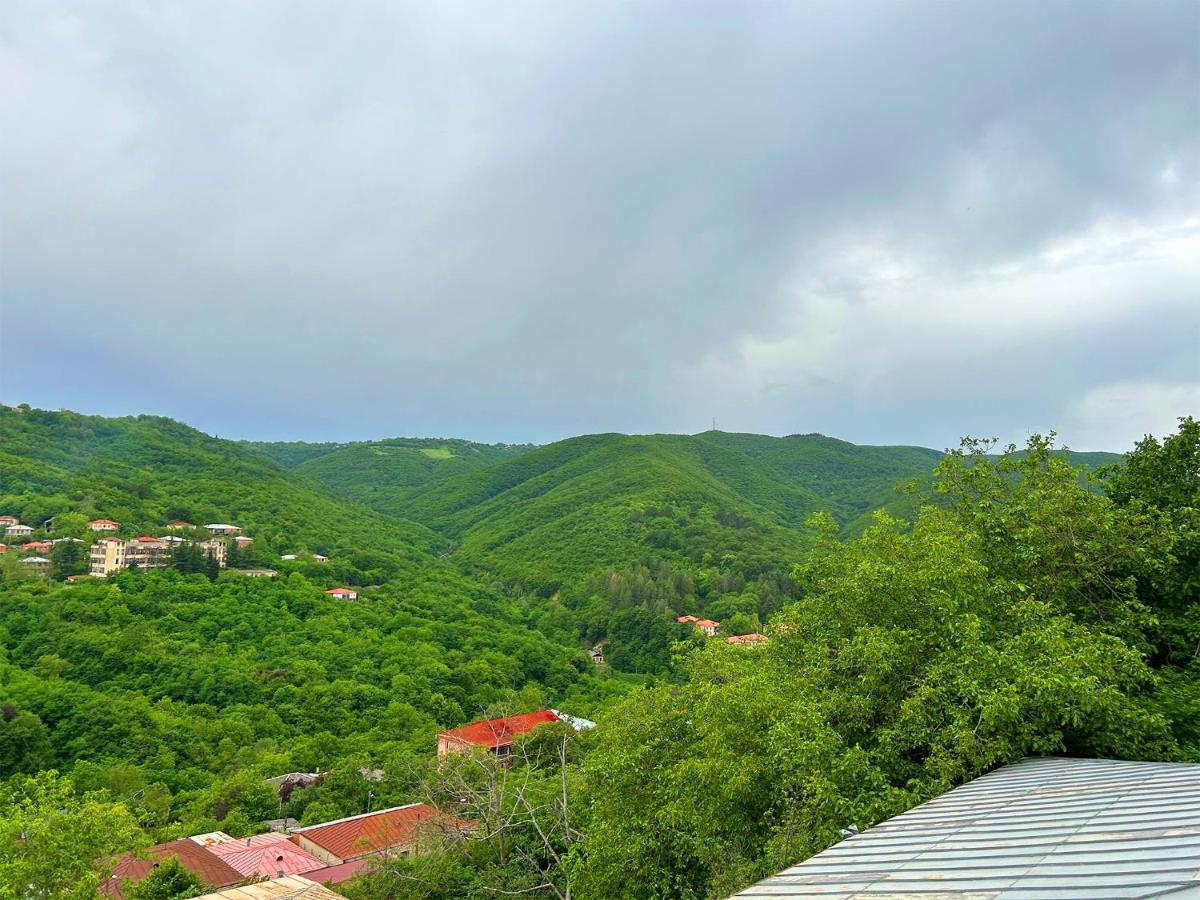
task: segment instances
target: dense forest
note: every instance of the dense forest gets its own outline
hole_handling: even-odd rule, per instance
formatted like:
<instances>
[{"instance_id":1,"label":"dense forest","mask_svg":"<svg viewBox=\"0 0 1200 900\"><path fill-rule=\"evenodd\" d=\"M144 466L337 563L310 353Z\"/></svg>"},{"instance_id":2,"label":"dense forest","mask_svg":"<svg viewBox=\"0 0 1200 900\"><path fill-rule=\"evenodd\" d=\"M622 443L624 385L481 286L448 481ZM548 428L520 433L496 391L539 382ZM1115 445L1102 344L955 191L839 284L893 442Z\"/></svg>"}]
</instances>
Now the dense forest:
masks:
<instances>
[{"instance_id":1,"label":"dense forest","mask_svg":"<svg viewBox=\"0 0 1200 900\"><path fill-rule=\"evenodd\" d=\"M1034 753L1200 761L1200 423L1184 418L1176 435L1144 440L1124 456L1062 454L1047 437L1002 450L974 440L947 454L919 448L859 447L816 435L587 436L536 448L437 439L314 445L222 442L164 418L106 419L20 408L0 410L0 510L49 535L91 540L88 518L117 519L124 535L160 534L170 520L238 523L254 541L220 574L179 565L67 582L83 569L78 550L58 551L48 571L23 565L18 543L0 561L0 897L94 897L111 853L209 830L244 836L285 815L309 824L422 798L483 824L468 836L338 887L354 900L522 896L718 898L836 841L841 827L866 827L998 765ZM553 706L597 721L591 732L545 727L520 743L512 771L434 764L435 733L489 714ZM737 647L674 621L686 612L720 620L724 634L767 633L766 643ZM324 783L280 797L266 778L320 769ZM324 593L342 583L362 588L354 603ZM271 566L276 578L246 578L237 567ZM203 893L185 884L161 898ZM587 655L602 645L603 667Z\"/></svg>"}]
</instances>

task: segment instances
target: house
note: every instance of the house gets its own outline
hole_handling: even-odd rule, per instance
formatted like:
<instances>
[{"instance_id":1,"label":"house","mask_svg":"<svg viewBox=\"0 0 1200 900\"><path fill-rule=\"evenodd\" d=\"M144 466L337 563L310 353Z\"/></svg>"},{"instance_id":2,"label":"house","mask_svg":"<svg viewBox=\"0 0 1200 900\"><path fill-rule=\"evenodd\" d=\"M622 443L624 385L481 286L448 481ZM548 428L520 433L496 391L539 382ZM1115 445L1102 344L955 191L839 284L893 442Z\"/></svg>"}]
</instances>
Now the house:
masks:
<instances>
[{"instance_id":1,"label":"house","mask_svg":"<svg viewBox=\"0 0 1200 900\"><path fill-rule=\"evenodd\" d=\"M213 844L234 840L232 836L222 831L216 831L189 836L187 839L202 846L209 846Z\"/></svg>"},{"instance_id":2,"label":"house","mask_svg":"<svg viewBox=\"0 0 1200 900\"><path fill-rule=\"evenodd\" d=\"M268 830L274 832L290 832L299 826L299 821L291 817L284 817L284 818L268 820L263 823Z\"/></svg>"},{"instance_id":3,"label":"house","mask_svg":"<svg viewBox=\"0 0 1200 900\"><path fill-rule=\"evenodd\" d=\"M342 896L303 875L285 875L287 876L246 884L209 894L203 895L195 900L302 900L345 900Z\"/></svg>"},{"instance_id":4,"label":"house","mask_svg":"<svg viewBox=\"0 0 1200 900\"><path fill-rule=\"evenodd\" d=\"M113 869L113 874L100 887L101 893L112 897L123 898L125 881L141 881L161 862L174 857L183 868L195 875L207 886L221 888L236 884L245 878L239 872L214 855L205 847L186 838L153 846L139 854L127 853L118 858Z\"/></svg>"},{"instance_id":5,"label":"house","mask_svg":"<svg viewBox=\"0 0 1200 900\"><path fill-rule=\"evenodd\" d=\"M438 734L438 755L443 756L450 752L462 752L474 747L485 748L505 758L510 754L516 735L530 732L542 725L560 721L560 715L551 709L479 721Z\"/></svg>"},{"instance_id":6,"label":"house","mask_svg":"<svg viewBox=\"0 0 1200 900\"><path fill-rule=\"evenodd\" d=\"M157 539L176 548L190 542L186 539L177 535L167 535L165 536L161 536Z\"/></svg>"},{"instance_id":7,"label":"house","mask_svg":"<svg viewBox=\"0 0 1200 900\"><path fill-rule=\"evenodd\" d=\"M191 523L177 520L168 523L168 530L194 529L196 527Z\"/></svg>"},{"instance_id":8,"label":"house","mask_svg":"<svg viewBox=\"0 0 1200 900\"><path fill-rule=\"evenodd\" d=\"M6 544L0 543L0 554L2 554L8 552L8 548Z\"/></svg>"},{"instance_id":9,"label":"house","mask_svg":"<svg viewBox=\"0 0 1200 900\"><path fill-rule=\"evenodd\" d=\"M418 855L438 842L439 837L467 827L468 823L445 814L424 803L413 803L401 806L297 829L292 832L291 839L307 852L333 866L349 861L377 855Z\"/></svg>"},{"instance_id":10,"label":"house","mask_svg":"<svg viewBox=\"0 0 1200 900\"><path fill-rule=\"evenodd\" d=\"M326 863L291 841L287 835L273 831L248 837L216 842L207 845L208 851L247 878L257 877L274 878L302 874L327 867Z\"/></svg>"},{"instance_id":11,"label":"house","mask_svg":"<svg viewBox=\"0 0 1200 900\"><path fill-rule=\"evenodd\" d=\"M97 533L110 532L114 532L118 531L120 527L120 523L112 520L104 519L92 520L88 523L91 530Z\"/></svg>"},{"instance_id":12,"label":"house","mask_svg":"<svg viewBox=\"0 0 1200 900\"><path fill-rule=\"evenodd\" d=\"M720 628L720 623L709 619L700 619L695 622L695 627L708 636L712 637L716 635Z\"/></svg>"},{"instance_id":13,"label":"house","mask_svg":"<svg viewBox=\"0 0 1200 900\"><path fill-rule=\"evenodd\" d=\"M247 577L256 578L273 578L278 576L278 571L267 568L244 568L234 570Z\"/></svg>"},{"instance_id":14,"label":"house","mask_svg":"<svg viewBox=\"0 0 1200 900\"><path fill-rule=\"evenodd\" d=\"M323 555L312 553L312 558L314 562L323 563L328 562L328 557Z\"/></svg>"},{"instance_id":15,"label":"house","mask_svg":"<svg viewBox=\"0 0 1200 900\"><path fill-rule=\"evenodd\" d=\"M925 898L943 900L1014 900L1018 898L1180 898L1200 898L1200 764L1061 758L1030 758L1004 766L857 834L843 830L844 841L742 891L736 897Z\"/></svg>"},{"instance_id":16,"label":"house","mask_svg":"<svg viewBox=\"0 0 1200 900\"><path fill-rule=\"evenodd\" d=\"M243 549L247 548L253 544L254 539L246 536L236 536L234 541L238 549Z\"/></svg>"},{"instance_id":17,"label":"house","mask_svg":"<svg viewBox=\"0 0 1200 900\"><path fill-rule=\"evenodd\" d=\"M342 599L351 600L355 600L359 597L357 591L349 588L340 587L325 591L326 594Z\"/></svg>"},{"instance_id":18,"label":"house","mask_svg":"<svg viewBox=\"0 0 1200 900\"><path fill-rule=\"evenodd\" d=\"M683 624L695 623L699 621L698 617L691 615L684 615L676 618L676 622Z\"/></svg>"},{"instance_id":19,"label":"house","mask_svg":"<svg viewBox=\"0 0 1200 900\"><path fill-rule=\"evenodd\" d=\"M237 535L242 533L242 528L236 525L215 523L216 524L209 524L204 526L209 532L215 535Z\"/></svg>"},{"instance_id":20,"label":"house","mask_svg":"<svg viewBox=\"0 0 1200 900\"><path fill-rule=\"evenodd\" d=\"M21 548L22 552L37 553L50 553L54 545L50 542L36 541L24 543Z\"/></svg>"},{"instance_id":21,"label":"house","mask_svg":"<svg viewBox=\"0 0 1200 900\"><path fill-rule=\"evenodd\" d=\"M10 525L19 524L19 518L12 515L0 515L0 527L6 528Z\"/></svg>"},{"instance_id":22,"label":"house","mask_svg":"<svg viewBox=\"0 0 1200 900\"><path fill-rule=\"evenodd\" d=\"M34 529L29 526L17 523L18 524L10 524L5 527L5 535L12 537L21 537L31 535Z\"/></svg>"},{"instance_id":23,"label":"house","mask_svg":"<svg viewBox=\"0 0 1200 900\"><path fill-rule=\"evenodd\" d=\"M593 664L597 667L603 667L605 664L604 652L602 644L597 644L588 651L589 656Z\"/></svg>"},{"instance_id":24,"label":"house","mask_svg":"<svg viewBox=\"0 0 1200 900\"><path fill-rule=\"evenodd\" d=\"M281 561L294 561L298 558L296 554L285 554L280 557Z\"/></svg>"},{"instance_id":25,"label":"house","mask_svg":"<svg viewBox=\"0 0 1200 900\"><path fill-rule=\"evenodd\" d=\"M38 556L30 556L22 559L21 562L32 570L45 573L48 572L51 566L51 561L46 558Z\"/></svg>"},{"instance_id":26,"label":"house","mask_svg":"<svg viewBox=\"0 0 1200 900\"><path fill-rule=\"evenodd\" d=\"M726 642L731 644L747 646L757 646L768 641L768 636L760 633L752 633L750 634L729 636L725 638Z\"/></svg>"}]
</instances>

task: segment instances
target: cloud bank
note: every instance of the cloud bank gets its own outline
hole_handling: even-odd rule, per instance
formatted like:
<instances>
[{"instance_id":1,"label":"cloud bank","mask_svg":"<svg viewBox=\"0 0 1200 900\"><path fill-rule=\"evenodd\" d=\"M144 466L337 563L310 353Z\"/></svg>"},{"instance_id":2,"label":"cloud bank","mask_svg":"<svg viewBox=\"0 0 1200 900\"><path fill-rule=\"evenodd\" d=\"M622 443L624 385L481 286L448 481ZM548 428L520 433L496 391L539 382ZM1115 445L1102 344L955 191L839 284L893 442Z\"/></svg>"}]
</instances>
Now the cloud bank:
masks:
<instances>
[{"instance_id":1,"label":"cloud bank","mask_svg":"<svg viewBox=\"0 0 1200 900\"><path fill-rule=\"evenodd\" d=\"M334 438L445 433L494 440L545 440L588 431L697 431L715 417L724 429L783 433L819 431L862 442L951 445L965 432L1011 439L1053 427L1078 449L1124 449L1145 430L1170 431L1175 416L1200 411L1200 70L1195 3L986 3L291 4L10 3L0 29L0 393L6 401L107 413L161 412L228 436Z\"/></svg>"}]
</instances>

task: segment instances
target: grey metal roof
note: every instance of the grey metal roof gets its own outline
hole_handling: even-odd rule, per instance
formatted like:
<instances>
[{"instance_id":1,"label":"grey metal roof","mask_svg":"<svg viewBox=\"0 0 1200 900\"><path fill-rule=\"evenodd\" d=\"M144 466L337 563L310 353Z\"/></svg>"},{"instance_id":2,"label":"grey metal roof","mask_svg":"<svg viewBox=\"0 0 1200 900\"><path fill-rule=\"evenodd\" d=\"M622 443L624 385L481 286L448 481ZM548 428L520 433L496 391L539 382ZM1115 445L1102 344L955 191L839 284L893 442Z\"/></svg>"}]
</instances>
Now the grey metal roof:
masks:
<instances>
[{"instance_id":1,"label":"grey metal roof","mask_svg":"<svg viewBox=\"0 0 1200 900\"><path fill-rule=\"evenodd\" d=\"M1061 758L1032 758L1001 768L882 823L739 893L738 897L820 898L827 900L918 898L928 900L1104 900L1111 898L1200 898L1200 765Z\"/></svg>"}]
</instances>

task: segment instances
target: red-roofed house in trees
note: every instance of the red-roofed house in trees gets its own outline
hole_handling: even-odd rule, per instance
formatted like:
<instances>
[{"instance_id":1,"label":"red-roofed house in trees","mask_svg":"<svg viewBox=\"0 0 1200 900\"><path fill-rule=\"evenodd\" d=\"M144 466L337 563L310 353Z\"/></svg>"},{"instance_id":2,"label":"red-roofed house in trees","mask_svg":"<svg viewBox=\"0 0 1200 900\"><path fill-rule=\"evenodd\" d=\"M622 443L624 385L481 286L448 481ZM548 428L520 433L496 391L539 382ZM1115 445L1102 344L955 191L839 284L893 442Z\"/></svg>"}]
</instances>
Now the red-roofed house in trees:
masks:
<instances>
[{"instance_id":1,"label":"red-roofed house in trees","mask_svg":"<svg viewBox=\"0 0 1200 900\"><path fill-rule=\"evenodd\" d=\"M449 752L460 752L475 746L488 749L500 756L509 756L516 735L529 732L541 725L560 721L559 715L550 709L524 714L474 722L456 729L438 734L438 755L442 756Z\"/></svg>"},{"instance_id":2,"label":"red-roofed house in trees","mask_svg":"<svg viewBox=\"0 0 1200 900\"><path fill-rule=\"evenodd\" d=\"M439 836L468 827L469 823L445 814L423 802L401 806L293 830L291 837L301 848L331 866L352 860L375 855L419 856L438 842Z\"/></svg>"},{"instance_id":3,"label":"red-roofed house in trees","mask_svg":"<svg viewBox=\"0 0 1200 900\"><path fill-rule=\"evenodd\" d=\"M50 553L54 546L48 542L37 541L33 541L22 544L22 551L36 553Z\"/></svg>"},{"instance_id":4,"label":"red-roofed house in trees","mask_svg":"<svg viewBox=\"0 0 1200 900\"><path fill-rule=\"evenodd\" d=\"M358 596L357 591L348 588L340 587L328 590L325 593L340 599L355 600Z\"/></svg>"},{"instance_id":5,"label":"red-roofed house in trees","mask_svg":"<svg viewBox=\"0 0 1200 900\"><path fill-rule=\"evenodd\" d=\"M716 635L720 628L720 623L709 619L700 619L695 622L695 626L707 636L711 637Z\"/></svg>"},{"instance_id":6,"label":"red-roofed house in trees","mask_svg":"<svg viewBox=\"0 0 1200 900\"><path fill-rule=\"evenodd\" d=\"M768 636L760 633L749 633L751 634L729 636L725 638L726 642L731 644L747 646L756 646L768 641Z\"/></svg>"},{"instance_id":7,"label":"red-roofed house in trees","mask_svg":"<svg viewBox=\"0 0 1200 900\"><path fill-rule=\"evenodd\" d=\"M12 515L0 515L0 528L19 523L19 518Z\"/></svg>"},{"instance_id":8,"label":"red-roofed house in trees","mask_svg":"<svg viewBox=\"0 0 1200 900\"><path fill-rule=\"evenodd\" d=\"M116 521L105 519L98 519L89 521L89 526L92 531L97 533L106 532L115 532L119 530L120 524Z\"/></svg>"},{"instance_id":9,"label":"red-roofed house in trees","mask_svg":"<svg viewBox=\"0 0 1200 900\"><path fill-rule=\"evenodd\" d=\"M138 855L128 853L119 858L114 867L112 876L100 886L100 891L107 896L119 898L123 896L123 887L126 880L137 882L146 877L162 861L175 857L183 868L195 875L208 887L224 888L244 880L244 876L225 862L212 854L204 847L186 838L154 846Z\"/></svg>"},{"instance_id":10,"label":"red-roofed house in trees","mask_svg":"<svg viewBox=\"0 0 1200 900\"><path fill-rule=\"evenodd\" d=\"M699 622L698 617L691 615L685 615L677 617L676 622L678 623L685 624Z\"/></svg>"}]
</instances>

